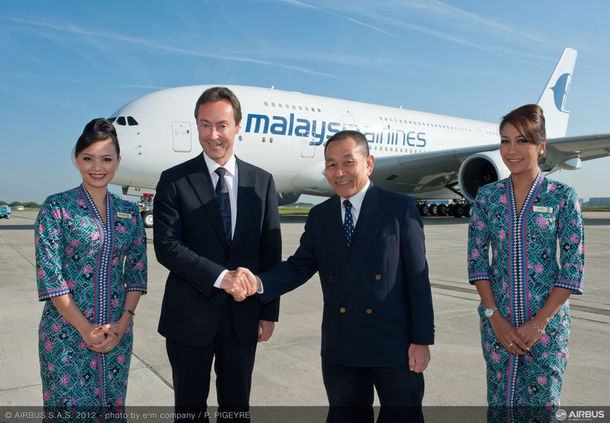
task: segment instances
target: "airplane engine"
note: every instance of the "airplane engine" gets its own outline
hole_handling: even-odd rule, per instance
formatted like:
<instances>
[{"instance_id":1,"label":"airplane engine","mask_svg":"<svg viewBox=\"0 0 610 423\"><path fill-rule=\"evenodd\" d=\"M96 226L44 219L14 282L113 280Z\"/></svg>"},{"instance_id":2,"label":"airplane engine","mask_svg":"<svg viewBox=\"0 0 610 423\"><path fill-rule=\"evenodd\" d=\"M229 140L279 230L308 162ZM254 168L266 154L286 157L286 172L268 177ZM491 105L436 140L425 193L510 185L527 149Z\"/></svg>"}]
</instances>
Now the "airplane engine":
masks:
<instances>
[{"instance_id":1,"label":"airplane engine","mask_svg":"<svg viewBox=\"0 0 610 423\"><path fill-rule=\"evenodd\" d=\"M277 193L278 201L278 205L281 206L288 205L294 203L299 200L300 194L301 193L293 192L279 192Z\"/></svg>"},{"instance_id":2,"label":"airplane engine","mask_svg":"<svg viewBox=\"0 0 610 423\"><path fill-rule=\"evenodd\" d=\"M474 201L479 188L484 185L506 178L510 175L510 172L502 160L499 150L494 150L475 154L467 158L460 167L458 178L459 187L462 194L470 201Z\"/></svg>"}]
</instances>

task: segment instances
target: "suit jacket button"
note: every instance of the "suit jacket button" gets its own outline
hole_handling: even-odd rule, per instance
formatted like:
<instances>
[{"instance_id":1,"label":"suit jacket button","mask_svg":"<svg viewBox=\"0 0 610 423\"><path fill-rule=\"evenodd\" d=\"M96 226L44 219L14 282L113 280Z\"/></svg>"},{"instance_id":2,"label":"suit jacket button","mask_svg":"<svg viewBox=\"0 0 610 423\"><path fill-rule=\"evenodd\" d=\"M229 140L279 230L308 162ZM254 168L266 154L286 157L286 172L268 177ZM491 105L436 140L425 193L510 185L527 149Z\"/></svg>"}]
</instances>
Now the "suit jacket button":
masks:
<instances>
[{"instance_id":1,"label":"suit jacket button","mask_svg":"<svg viewBox=\"0 0 610 423\"><path fill-rule=\"evenodd\" d=\"M340 307L339 311L341 312L339 313L345 313L346 311L345 307Z\"/></svg>"},{"instance_id":2,"label":"suit jacket button","mask_svg":"<svg viewBox=\"0 0 610 423\"><path fill-rule=\"evenodd\" d=\"M373 310L370 308L369 308L365 310L366 314L370 314L369 315L373 313Z\"/></svg>"},{"instance_id":3,"label":"suit jacket button","mask_svg":"<svg viewBox=\"0 0 610 423\"><path fill-rule=\"evenodd\" d=\"M378 274L379 275L375 275L375 280L377 280L377 281L381 280L382 276Z\"/></svg>"}]
</instances>

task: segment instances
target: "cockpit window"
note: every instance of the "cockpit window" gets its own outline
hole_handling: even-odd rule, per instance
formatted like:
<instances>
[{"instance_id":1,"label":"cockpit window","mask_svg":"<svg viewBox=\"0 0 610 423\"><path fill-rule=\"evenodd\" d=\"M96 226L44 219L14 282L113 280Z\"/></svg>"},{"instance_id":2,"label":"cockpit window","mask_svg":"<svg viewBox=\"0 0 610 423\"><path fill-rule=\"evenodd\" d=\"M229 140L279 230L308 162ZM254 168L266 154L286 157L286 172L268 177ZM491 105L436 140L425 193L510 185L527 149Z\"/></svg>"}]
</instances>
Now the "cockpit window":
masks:
<instances>
[{"instance_id":1,"label":"cockpit window","mask_svg":"<svg viewBox=\"0 0 610 423\"><path fill-rule=\"evenodd\" d=\"M125 126L126 124L126 120L124 116L119 116L121 117L118 117L117 121L116 121L118 125L120 125Z\"/></svg>"},{"instance_id":2,"label":"cockpit window","mask_svg":"<svg viewBox=\"0 0 610 423\"><path fill-rule=\"evenodd\" d=\"M131 126L137 126L138 124L138 123L133 117L129 116L127 116L127 121L130 127Z\"/></svg>"},{"instance_id":3,"label":"cockpit window","mask_svg":"<svg viewBox=\"0 0 610 423\"><path fill-rule=\"evenodd\" d=\"M108 117L108 121L111 123L115 123L113 122L118 118L114 117L110 117L109 119Z\"/></svg>"}]
</instances>

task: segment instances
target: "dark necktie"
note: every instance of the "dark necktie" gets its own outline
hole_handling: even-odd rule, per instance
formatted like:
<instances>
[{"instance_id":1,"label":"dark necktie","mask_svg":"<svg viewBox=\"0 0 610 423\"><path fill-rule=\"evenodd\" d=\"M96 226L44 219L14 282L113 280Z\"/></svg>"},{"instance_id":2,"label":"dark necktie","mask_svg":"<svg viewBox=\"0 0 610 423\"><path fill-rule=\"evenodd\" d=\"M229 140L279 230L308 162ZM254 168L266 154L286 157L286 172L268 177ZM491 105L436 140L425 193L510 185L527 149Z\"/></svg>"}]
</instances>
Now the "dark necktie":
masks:
<instances>
[{"instance_id":1,"label":"dark necktie","mask_svg":"<svg viewBox=\"0 0 610 423\"><path fill-rule=\"evenodd\" d=\"M345 208L344 231L345 231L346 241L348 248L351 244L353 231L354 229L354 225L352 211L352 203L348 200L344 200L343 204Z\"/></svg>"},{"instance_id":2,"label":"dark necktie","mask_svg":"<svg viewBox=\"0 0 610 423\"><path fill-rule=\"evenodd\" d=\"M219 177L215 190L220 213L227 242L227 243L231 243L231 211L228 186L223 178L227 171L224 167L220 167L215 170Z\"/></svg>"}]
</instances>

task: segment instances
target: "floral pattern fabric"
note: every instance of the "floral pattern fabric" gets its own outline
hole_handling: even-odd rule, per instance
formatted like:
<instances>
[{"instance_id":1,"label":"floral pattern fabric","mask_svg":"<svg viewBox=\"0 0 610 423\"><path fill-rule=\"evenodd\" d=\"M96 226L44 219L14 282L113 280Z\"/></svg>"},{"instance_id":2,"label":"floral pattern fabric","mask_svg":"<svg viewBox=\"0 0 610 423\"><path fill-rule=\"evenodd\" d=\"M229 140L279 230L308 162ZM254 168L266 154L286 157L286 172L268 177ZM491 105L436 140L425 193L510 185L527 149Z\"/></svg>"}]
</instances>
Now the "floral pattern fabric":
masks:
<instances>
[{"instance_id":1,"label":"floral pattern fabric","mask_svg":"<svg viewBox=\"0 0 610 423\"><path fill-rule=\"evenodd\" d=\"M571 290L573 294L581 294L583 290L584 232L581 210L575 190L567 186L547 179L540 173L534 182L520 212L516 210L513 188L510 178L484 186L478 192L468 230L468 280L473 284L478 280L489 280L499 312L517 328L535 316L545 303L554 286ZM520 356L509 353L497 340L489 322L484 316L482 303L478 306L483 352L487 366L488 402L490 406L559 406L562 379L568 357L568 341L571 328L569 299L550 321L543 336L531 347L528 354ZM489 256L491 246L491 263Z\"/></svg>"},{"instance_id":2,"label":"floral pattern fabric","mask_svg":"<svg viewBox=\"0 0 610 423\"><path fill-rule=\"evenodd\" d=\"M44 406L65 407L88 406L119 407L124 404L133 338L132 324L117 346L107 354L89 351L77 330L64 319L49 299L56 296L70 293L83 314L91 323L100 325L120 320L127 291L139 291L146 293L147 284L146 237L143 224L136 205L111 193L107 193L107 223L103 221L85 187L81 185L71 190L48 197L41 208L35 224L35 236L38 294L41 301L45 302L39 328L39 350Z\"/></svg>"}]
</instances>

